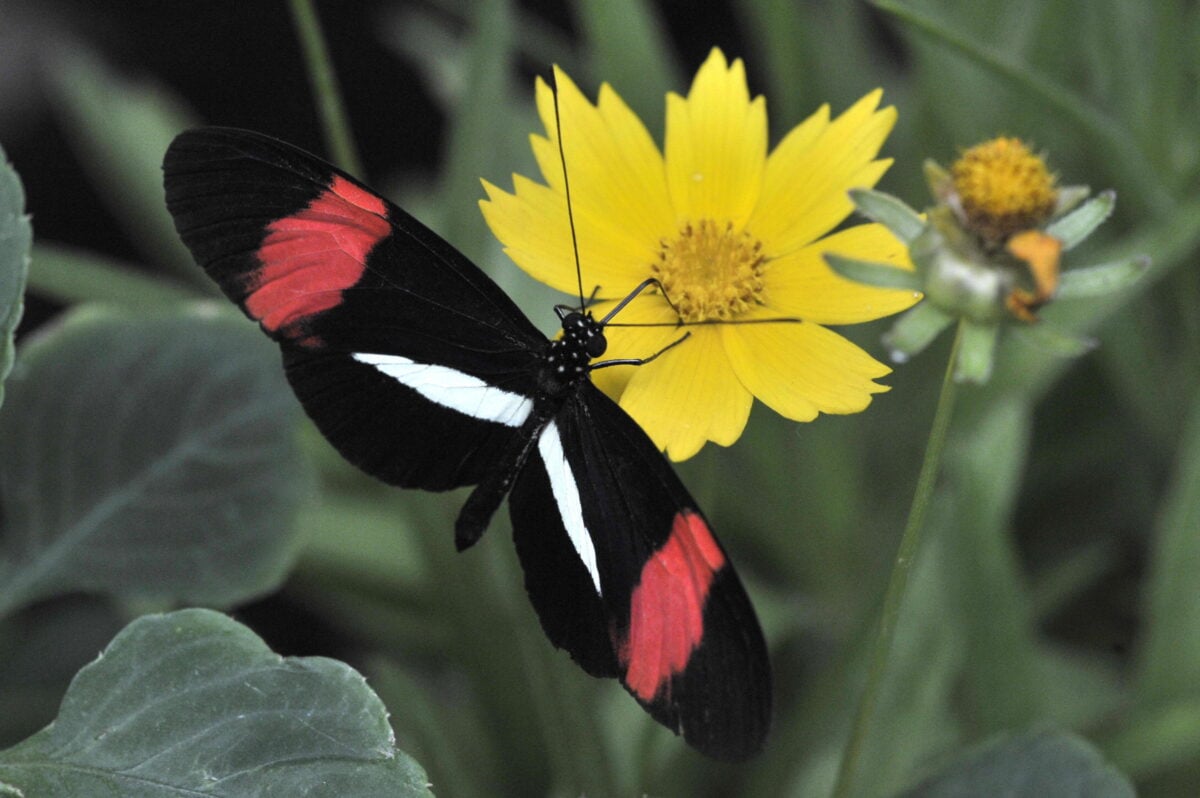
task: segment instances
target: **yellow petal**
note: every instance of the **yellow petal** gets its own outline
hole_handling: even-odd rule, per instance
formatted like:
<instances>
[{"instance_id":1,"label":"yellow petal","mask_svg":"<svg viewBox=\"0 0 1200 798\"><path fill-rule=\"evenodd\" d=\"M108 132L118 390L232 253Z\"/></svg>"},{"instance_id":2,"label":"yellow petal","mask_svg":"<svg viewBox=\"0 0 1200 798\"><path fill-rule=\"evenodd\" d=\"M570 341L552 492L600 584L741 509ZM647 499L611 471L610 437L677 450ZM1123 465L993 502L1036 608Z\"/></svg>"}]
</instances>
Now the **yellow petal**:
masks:
<instances>
[{"instance_id":1,"label":"yellow petal","mask_svg":"<svg viewBox=\"0 0 1200 798\"><path fill-rule=\"evenodd\" d=\"M846 193L852 187L873 187L890 164L890 160L873 160L894 124L897 112L891 107L876 111L882 92L877 90L865 96L832 122L821 124L829 111L821 109L786 137L769 157L764 174L761 200L748 227L764 244L771 255L782 255L813 241L833 228L849 214L853 207Z\"/></svg>"},{"instance_id":2,"label":"yellow petal","mask_svg":"<svg viewBox=\"0 0 1200 798\"><path fill-rule=\"evenodd\" d=\"M750 101L743 63L738 59L728 66L721 50L714 48L696 75L687 99L669 93L667 100L665 151L667 181L675 210L677 223L710 219L732 222L736 230L741 230L758 201L766 158L767 128L765 102L761 96Z\"/></svg>"},{"instance_id":3,"label":"yellow petal","mask_svg":"<svg viewBox=\"0 0 1200 798\"><path fill-rule=\"evenodd\" d=\"M869 321L904 310L920 299L921 293L909 290L883 289L848 280L836 274L824 260L823 253L830 252L854 259L893 264L910 272L913 268L905 246L881 224L864 224L842 230L769 263L764 272L764 301L777 315L795 317L820 324L851 324Z\"/></svg>"},{"instance_id":4,"label":"yellow petal","mask_svg":"<svg viewBox=\"0 0 1200 798\"><path fill-rule=\"evenodd\" d=\"M564 72L556 71L565 158L585 292L598 285L602 296L620 296L642 279L657 254L660 240L674 229L661 156L644 126L609 86L601 87L599 106L593 106ZM554 115L554 93L539 79L536 104L548 135L530 138L548 188L514 177L515 195L485 185L490 199L481 205L486 219L513 259L533 277L575 294L574 260ZM524 210L508 206L522 203L533 206Z\"/></svg>"},{"instance_id":5,"label":"yellow petal","mask_svg":"<svg viewBox=\"0 0 1200 798\"><path fill-rule=\"evenodd\" d=\"M656 445L675 461L691 458L708 440L727 446L735 442L745 427L753 398L735 377L723 349L717 328L713 326L693 326L689 337L654 361L637 368L622 395L620 404L642 427Z\"/></svg>"},{"instance_id":6,"label":"yellow petal","mask_svg":"<svg viewBox=\"0 0 1200 798\"><path fill-rule=\"evenodd\" d=\"M486 181L482 181L488 199L479 201L480 209L492 232L503 245L507 255L533 278L565 293L573 295L578 292L573 252L569 228L562 220L566 214L566 205L562 195L518 175L514 175L515 193L511 194Z\"/></svg>"},{"instance_id":7,"label":"yellow petal","mask_svg":"<svg viewBox=\"0 0 1200 798\"><path fill-rule=\"evenodd\" d=\"M725 325L720 328L723 343L733 369L745 387L756 397L783 416L798 421L811 421L819 412L840 414L859 412L868 406L872 394L890 390L887 386L874 383L873 379L886 375L890 369L841 336L817 324L803 322L793 323Z\"/></svg>"}]
</instances>

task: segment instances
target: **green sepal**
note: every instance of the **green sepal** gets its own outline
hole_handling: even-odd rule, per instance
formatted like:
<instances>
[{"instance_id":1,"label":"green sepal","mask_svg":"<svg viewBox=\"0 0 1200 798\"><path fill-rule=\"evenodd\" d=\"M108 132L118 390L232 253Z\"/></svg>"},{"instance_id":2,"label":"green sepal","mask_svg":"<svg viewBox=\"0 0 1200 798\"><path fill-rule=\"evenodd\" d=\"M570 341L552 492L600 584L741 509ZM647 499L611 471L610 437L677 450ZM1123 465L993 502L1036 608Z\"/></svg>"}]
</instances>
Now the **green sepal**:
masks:
<instances>
[{"instance_id":1,"label":"green sepal","mask_svg":"<svg viewBox=\"0 0 1200 798\"><path fill-rule=\"evenodd\" d=\"M1074 335L1044 322L1033 324L1015 326L1016 337L1039 351L1056 357L1069 358L1078 357L1093 351L1098 344L1097 340L1090 337Z\"/></svg>"},{"instance_id":2,"label":"green sepal","mask_svg":"<svg viewBox=\"0 0 1200 798\"><path fill-rule=\"evenodd\" d=\"M1055 295L1055 299L1070 299L1094 297L1117 292L1125 289L1142 277L1148 269L1151 262L1148 256L1133 256L1126 260L1069 270L1061 274L1058 288Z\"/></svg>"},{"instance_id":3,"label":"green sepal","mask_svg":"<svg viewBox=\"0 0 1200 798\"><path fill-rule=\"evenodd\" d=\"M832 253L825 253L824 257L830 268L842 277L859 283L881 288L921 291L921 280L915 272L899 268L893 265L848 258Z\"/></svg>"},{"instance_id":4,"label":"green sepal","mask_svg":"<svg viewBox=\"0 0 1200 798\"><path fill-rule=\"evenodd\" d=\"M905 244L910 244L921 232L925 223L918 213L898 198L885 193L867 189L852 189L849 194L859 213L868 218L885 226Z\"/></svg>"},{"instance_id":5,"label":"green sepal","mask_svg":"<svg viewBox=\"0 0 1200 798\"><path fill-rule=\"evenodd\" d=\"M883 342L893 362L902 363L924 350L938 335L952 323L953 317L945 314L928 302L922 302L900 316L889 332L883 336Z\"/></svg>"},{"instance_id":6,"label":"green sepal","mask_svg":"<svg viewBox=\"0 0 1200 798\"><path fill-rule=\"evenodd\" d=\"M999 324L978 324L963 320L962 336L954 376L955 381L977 384L985 384L991 376L999 328Z\"/></svg>"},{"instance_id":7,"label":"green sepal","mask_svg":"<svg viewBox=\"0 0 1200 798\"><path fill-rule=\"evenodd\" d=\"M1044 232L1062 242L1064 251L1069 250L1084 240L1102 223L1111 215L1115 206L1116 192L1108 189L1073 211L1055 220L1045 227Z\"/></svg>"}]
</instances>

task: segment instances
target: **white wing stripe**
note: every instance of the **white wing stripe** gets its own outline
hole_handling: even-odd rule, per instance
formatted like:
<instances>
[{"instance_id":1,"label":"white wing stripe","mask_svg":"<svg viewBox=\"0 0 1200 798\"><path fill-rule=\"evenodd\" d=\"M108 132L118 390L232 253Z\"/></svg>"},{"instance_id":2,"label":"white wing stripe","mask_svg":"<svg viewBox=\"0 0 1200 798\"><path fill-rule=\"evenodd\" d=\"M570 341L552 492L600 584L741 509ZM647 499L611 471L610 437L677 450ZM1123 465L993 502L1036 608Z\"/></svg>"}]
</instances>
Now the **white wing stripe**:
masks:
<instances>
[{"instance_id":1,"label":"white wing stripe","mask_svg":"<svg viewBox=\"0 0 1200 798\"><path fill-rule=\"evenodd\" d=\"M480 420L498 423L511 427L520 427L529 416L533 403L530 398L494 387L471 375L443 366L417 363L403 356L363 353L354 353L353 359L377 368L381 373L414 390L436 404Z\"/></svg>"},{"instance_id":2,"label":"white wing stripe","mask_svg":"<svg viewBox=\"0 0 1200 798\"><path fill-rule=\"evenodd\" d=\"M565 529L573 546L591 577L598 595L602 595L594 547L582 515L581 501L576 481L564 454L559 431L552 420L543 430L539 438L538 449L546 469L554 497Z\"/></svg>"}]
</instances>

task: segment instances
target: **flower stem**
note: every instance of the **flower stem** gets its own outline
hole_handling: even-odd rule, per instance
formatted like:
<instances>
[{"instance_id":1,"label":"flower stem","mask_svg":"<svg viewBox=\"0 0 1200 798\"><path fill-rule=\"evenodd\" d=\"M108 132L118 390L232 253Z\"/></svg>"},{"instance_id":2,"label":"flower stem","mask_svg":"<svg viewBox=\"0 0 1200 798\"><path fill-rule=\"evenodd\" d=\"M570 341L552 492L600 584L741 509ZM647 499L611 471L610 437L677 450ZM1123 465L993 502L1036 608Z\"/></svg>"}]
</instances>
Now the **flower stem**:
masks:
<instances>
[{"instance_id":1,"label":"flower stem","mask_svg":"<svg viewBox=\"0 0 1200 798\"><path fill-rule=\"evenodd\" d=\"M362 167L352 136L341 93L338 86L322 29L312 0L290 0L289 6L301 45L312 89L324 132L326 143L332 160L344 170L360 178L364 178Z\"/></svg>"},{"instance_id":2,"label":"flower stem","mask_svg":"<svg viewBox=\"0 0 1200 798\"><path fill-rule=\"evenodd\" d=\"M932 426L907 521L884 597L877 636L872 649L865 688L860 698L852 729L841 762L833 794L837 798L847 798L851 795L855 773L872 720L891 651L906 588L919 547L926 514L933 492L943 453L956 396L956 386L953 376L965 325L960 321L948 361Z\"/></svg>"}]
</instances>

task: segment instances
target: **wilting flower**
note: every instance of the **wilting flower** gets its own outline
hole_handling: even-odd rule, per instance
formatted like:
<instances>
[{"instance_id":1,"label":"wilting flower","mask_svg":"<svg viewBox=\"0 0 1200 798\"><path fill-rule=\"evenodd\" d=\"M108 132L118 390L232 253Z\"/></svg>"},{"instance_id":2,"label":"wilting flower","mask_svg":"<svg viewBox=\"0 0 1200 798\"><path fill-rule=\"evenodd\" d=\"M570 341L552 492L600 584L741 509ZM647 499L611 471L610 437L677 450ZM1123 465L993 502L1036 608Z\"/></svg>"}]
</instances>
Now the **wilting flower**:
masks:
<instances>
[{"instance_id":1,"label":"wilting flower","mask_svg":"<svg viewBox=\"0 0 1200 798\"><path fill-rule=\"evenodd\" d=\"M891 162L875 158L895 119L894 108L877 109L882 92L871 92L834 120L825 106L791 131L768 156L765 100L749 96L743 65L714 49L695 77L687 98L668 94L664 153L660 152L641 122L606 83L594 107L563 72L556 71L563 154L569 181L584 294L595 293L594 315L599 319L648 277L659 282L630 302L608 328L607 359L648 358L688 334L687 339L644 366L597 369L592 375L674 460L689 458L709 440L728 446L742 434L754 397L788 418L808 421L822 413L858 413L886 386L874 382L890 370L826 326L865 322L903 310L919 299L918 292L861 285L832 273L822 258L829 251L911 270L903 245L880 224L860 225L828 235L853 209L847 189L874 186ZM487 222L514 261L535 278L565 293L579 293L552 90L539 80L536 103L547 135L530 137L545 185L516 175L512 194L484 182L488 198L480 203Z\"/></svg>"},{"instance_id":2,"label":"wilting flower","mask_svg":"<svg viewBox=\"0 0 1200 798\"><path fill-rule=\"evenodd\" d=\"M1084 187L1060 187L1043 160L1017 138L997 138L970 148L947 170L932 162L926 163L926 176L937 203L922 218L896 198L873 191L851 192L861 213L883 223L908 245L915 272L831 255L828 261L840 274L875 286L906 287L924 292L926 301L900 318L885 340L897 362L918 353L956 318L965 326L955 377L963 381L984 382L990 376L995 342L1001 323L1014 322L1036 334L1044 349L1074 355L1089 350L1093 343L1036 327L1038 309L1053 299L1096 295L1118 289L1137 277L1147 264L1141 259L1060 273L1061 255L1084 239L1111 213L1116 194L1108 191L1081 205L1089 190Z\"/></svg>"}]
</instances>

